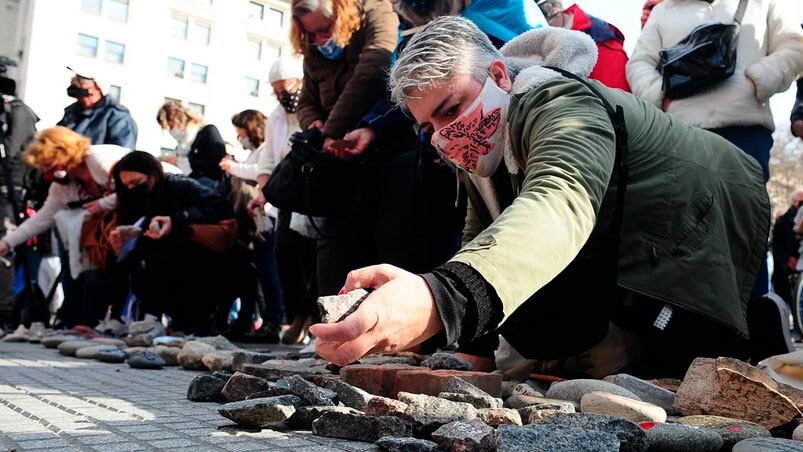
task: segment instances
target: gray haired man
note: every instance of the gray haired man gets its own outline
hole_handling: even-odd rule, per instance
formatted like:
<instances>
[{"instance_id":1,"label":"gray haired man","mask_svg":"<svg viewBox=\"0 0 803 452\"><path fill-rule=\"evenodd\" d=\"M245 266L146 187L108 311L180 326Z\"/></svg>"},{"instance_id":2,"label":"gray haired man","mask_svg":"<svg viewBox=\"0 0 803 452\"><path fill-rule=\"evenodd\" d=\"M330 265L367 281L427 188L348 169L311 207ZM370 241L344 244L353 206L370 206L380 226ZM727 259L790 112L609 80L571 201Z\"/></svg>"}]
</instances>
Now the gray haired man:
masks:
<instances>
[{"instance_id":1,"label":"gray haired man","mask_svg":"<svg viewBox=\"0 0 803 452\"><path fill-rule=\"evenodd\" d=\"M402 350L431 339L440 345L457 344L464 348L481 338L500 334L526 358L556 359L585 354L599 359L573 370L598 377L626 369L641 375L681 375L695 356L747 356L746 304L765 245L769 224L769 201L758 165L725 140L713 134L672 121L665 113L633 96L592 81L576 80L570 73L586 76L595 64L594 42L583 34L556 28L528 31L497 51L471 21L450 17L435 20L412 39L392 70L390 81L394 101L410 112L423 129L431 132L434 146L467 176L471 201L462 248L449 262L427 274L415 275L385 264L350 272L344 290L367 287L375 289L356 312L340 323L313 325L319 355L343 365L368 353ZM616 359L594 351L601 348L623 350Z\"/></svg>"}]
</instances>

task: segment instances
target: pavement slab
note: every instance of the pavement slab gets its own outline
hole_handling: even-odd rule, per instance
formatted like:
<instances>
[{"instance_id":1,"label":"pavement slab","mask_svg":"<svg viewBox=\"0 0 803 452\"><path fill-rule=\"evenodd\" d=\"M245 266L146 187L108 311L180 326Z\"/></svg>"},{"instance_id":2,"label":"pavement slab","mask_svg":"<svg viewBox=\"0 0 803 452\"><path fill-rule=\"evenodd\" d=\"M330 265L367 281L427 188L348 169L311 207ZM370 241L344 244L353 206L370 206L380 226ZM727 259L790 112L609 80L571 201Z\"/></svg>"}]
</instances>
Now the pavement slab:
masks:
<instances>
[{"instance_id":1,"label":"pavement slab","mask_svg":"<svg viewBox=\"0 0 803 452\"><path fill-rule=\"evenodd\" d=\"M209 373L170 367L158 370L133 369L126 365L78 359L61 355L54 349L48 349L38 344L0 342L0 450L30 450L127 451L150 450L235 451L263 450L286 451L301 448L306 452L353 451L377 450L375 444L316 437L309 432L280 432L269 430L242 429L218 414L219 402L192 402L186 399L187 386L195 376Z\"/></svg>"}]
</instances>

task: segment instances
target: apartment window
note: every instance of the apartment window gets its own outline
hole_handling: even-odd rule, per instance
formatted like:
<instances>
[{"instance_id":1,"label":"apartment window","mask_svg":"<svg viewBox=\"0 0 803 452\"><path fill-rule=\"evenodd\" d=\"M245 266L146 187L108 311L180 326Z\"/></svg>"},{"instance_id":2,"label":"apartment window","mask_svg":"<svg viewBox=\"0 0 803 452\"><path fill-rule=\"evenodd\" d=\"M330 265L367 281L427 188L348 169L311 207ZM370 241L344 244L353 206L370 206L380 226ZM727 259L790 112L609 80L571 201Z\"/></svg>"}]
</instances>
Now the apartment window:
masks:
<instances>
[{"instance_id":1,"label":"apartment window","mask_svg":"<svg viewBox=\"0 0 803 452\"><path fill-rule=\"evenodd\" d=\"M246 91L250 96L257 97L259 96L259 89L260 81L257 79L249 77L246 77L245 80L246 87Z\"/></svg>"},{"instance_id":2,"label":"apartment window","mask_svg":"<svg viewBox=\"0 0 803 452\"><path fill-rule=\"evenodd\" d=\"M260 61L262 58L262 41L259 39L248 39L248 54L251 59L255 61Z\"/></svg>"},{"instance_id":3,"label":"apartment window","mask_svg":"<svg viewBox=\"0 0 803 452\"><path fill-rule=\"evenodd\" d=\"M105 43L106 55L106 61L121 64L124 62L125 52L125 45L123 44L107 40Z\"/></svg>"},{"instance_id":4,"label":"apartment window","mask_svg":"<svg viewBox=\"0 0 803 452\"><path fill-rule=\"evenodd\" d=\"M174 102L180 104L182 103L180 99L173 98L169 97L164 97L164 103Z\"/></svg>"},{"instance_id":5,"label":"apartment window","mask_svg":"<svg viewBox=\"0 0 803 452\"><path fill-rule=\"evenodd\" d=\"M99 41L97 37L90 36L85 34L79 33L77 41L78 47L78 54L89 57L97 57Z\"/></svg>"},{"instance_id":6,"label":"apartment window","mask_svg":"<svg viewBox=\"0 0 803 452\"><path fill-rule=\"evenodd\" d=\"M254 19L263 20L264 18L264 5L258 2L252 1L249 4L249 17Z\"/></svg>"},{"instance_id":7,"label":"apartment window","mask_svg":"<svg viewBox=\"0 0 803 452\"><path fill-rule=\"evenodd\" d=\"M121 94L121 87L116 85L110 85L109 88L109 92L107 93L114 101L119 103L120 102Z\"/></svg>"},{"instance_id":8,"label":"apartment window","mask_svg":"<svg viewBox=\"0 0 803 452\"><path fill-rule=\"evenodd\" d=\"M102 0L81 0L81 11L91 14L100 16L101 12L101 8Z\"/></svg>"},{"instance_id":9,"label":"apartment window","mask_svg":"<svg viewBox=\"0 0 803 452\"><path fill-rule=\"evenodd\" d=\"M109 19L121 22L127 22L129 9L129 0L108 0L107 14Z\"/></svg>"},{"instance_id":10,"label":"apartment window","mask_svg":"<svg viewBox=\"0 0 803 452\"><path fill-rule=\"evenodd\" d=\"M203 23L195 22L194 21L192 29L192 36L194 41L201 44L205 45L209 45L210 41L211 33L211 25Z\"/></svg>"},{"instance_id":11,"label":"apartment window","mask_svg":"<svg viewBox=\"0 0 803 452\"><path fill-rule=\"evenodd\" d=\"M191 110L203 116L205 112L205 105L198 103L188 102L188 103L187 107Z\"/></svg>"},{"instance_id":12,"label":"apartment window","mask_svg":"<svg viewBox=\"0 0 803 452\"><path fill-rule=\"evenodd\" d=\"M203 83L207 83L208 70L207 66L195 63L191 63L191 69L190 80L194 82Z\"/></svg>"},{"instance_id":13,"label":"apartment window","mask_svg":"<svg viewBox=\"0 0 803 452\"><path fill-rule=\"evenodd\" d=\"M269 8L268 13L268 21L271 26L275 26L277 29L281 29L283 25L284 12L280 10Z\"/></svg>"},{"instance_id":14,"label":"apartment window","mask_svg":"<svg viewBox=\"0 0 803 452\"><path fill-rule=\"evenodd\" d=\"M175 77L180 78L184 78L185 65L185 61L177 58L169 57L168 60L168 74Z\"/></svg>"},{"instance_id":15,"label":"apartment window","mask_svg":"<svg viewBox=\"0 0 803 452\"><path fill-rule=\"evenodd\" d=\"M268 45L266 49L266 55L265 55L267 59L272 61L278 59L281 55L281 47L276 46L272 45Z\"/></svg>"},{"instance_id":16,"label":"apartment window","mask_svg":"<svg viewBox=\"0 0 803 452\"><path fill-rule=\"evenodd\" d=\"M171 23L171 32L172 36L181 39L187 39L188 23L188 18L176 16L172 16Z\"/></svg>"}]
</instances>

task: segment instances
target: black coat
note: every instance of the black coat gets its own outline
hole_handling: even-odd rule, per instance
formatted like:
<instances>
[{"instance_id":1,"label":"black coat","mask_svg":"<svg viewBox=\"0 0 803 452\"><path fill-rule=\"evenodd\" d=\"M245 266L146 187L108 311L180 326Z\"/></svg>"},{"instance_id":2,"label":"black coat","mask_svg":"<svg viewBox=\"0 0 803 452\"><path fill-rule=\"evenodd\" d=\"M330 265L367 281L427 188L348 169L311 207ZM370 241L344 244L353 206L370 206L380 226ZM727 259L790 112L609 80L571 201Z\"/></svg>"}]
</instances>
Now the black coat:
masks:
<instances>
[{"instance_id":1,"label":"black coat","mask_svg":"<svg viewBox=\"0 0 803 452\"><path fill-rule=\"evenodd\" d=\"M137 135L137 126L128 109L118 104L107 95L91 108L85 110L80 103L76 102L65 108L63 118L56 124L68 128L89 138L93 144L112 144L135 150Z\"/></svg>"},{"instance_id":2,"label":"black coat","mask_svg":"<svg viewBox=\"0 0 803 452\"><path fill-rule=\"evenodd\" d=\"M217 128L213 125L206 125L199 130L192 144L188 157L190 165L192 171L190 177L194 178L207 177L216 181L220 180L223 176L223 172L219 166L220 161L226 156L226 146L224 141Z\"/></svg>"},{"instance_id":3,"label":"black coat","mask_svg":"<svg viewBox=\"0 0 803 452\"><path fill-rule=\"evenodd\" d=\"M24 151L33 138L36 132L36 124L39 120L36 114L23 102L19 98L14 98L4 107L5 111L0 118L0 124L4 125L3 141L7 158L11 164L12 176L15 186L22 186L25 173L27 169L21 158ZM0 184L6 187L5 172L0 170Z\"/></svg>"}]
</instances>

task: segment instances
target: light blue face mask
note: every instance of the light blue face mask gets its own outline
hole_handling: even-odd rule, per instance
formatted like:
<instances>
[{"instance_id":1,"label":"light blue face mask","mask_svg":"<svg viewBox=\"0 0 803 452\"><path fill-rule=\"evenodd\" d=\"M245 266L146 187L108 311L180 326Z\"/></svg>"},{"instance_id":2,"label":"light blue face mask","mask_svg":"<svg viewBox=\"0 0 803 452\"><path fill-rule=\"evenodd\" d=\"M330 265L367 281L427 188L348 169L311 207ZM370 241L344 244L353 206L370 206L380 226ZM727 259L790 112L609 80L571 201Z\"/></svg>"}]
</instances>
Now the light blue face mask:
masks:
<instances>
[{"instance_id":1,"label":"light blue face mask","mask_svg":"<svg viewBox=\"0 0 803 452\"><path fill-rule=\"evenodd\" d=\"M343 54L343 48L338 45L332 36L327 41L320 45L317 45L317 48L322 55L326 58L330 60L337 60L341 58Z\"/></svg>"}]
</instances>

